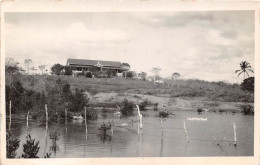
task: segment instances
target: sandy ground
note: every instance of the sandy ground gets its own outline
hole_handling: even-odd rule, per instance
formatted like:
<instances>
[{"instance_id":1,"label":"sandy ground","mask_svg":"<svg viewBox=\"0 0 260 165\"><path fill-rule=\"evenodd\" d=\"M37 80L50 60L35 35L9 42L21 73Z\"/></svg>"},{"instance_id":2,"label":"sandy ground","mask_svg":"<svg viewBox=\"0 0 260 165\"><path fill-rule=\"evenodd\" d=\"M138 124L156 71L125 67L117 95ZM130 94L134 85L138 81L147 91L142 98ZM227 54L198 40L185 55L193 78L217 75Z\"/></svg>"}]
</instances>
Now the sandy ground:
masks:
<instances>
[{"instance_id":1,"label":"sandy ground","mask_svg":"<svg viewBox=\"0 0 260 165\"><path fill-rule=\"evenodd\" d=\"M158 109L165 109L169 111L176 110L196 110L199 108L208 111L228 110L231 111L240 111L239 106L245 103L237 102L224 102L212 101L208 101L204 98L175 98L164 96L145 95L141 94L136 94L120 93L112 92L110 93L99 93L95 95L91 95L90 93L87 93L88 97L91 98L91 102L95 102L96 103L100 102L105 103L121 102L125 99L127 99L132 102L136 104L140 103L146 99L153 104L158 103Z\"/></svg>"}]
</instances>

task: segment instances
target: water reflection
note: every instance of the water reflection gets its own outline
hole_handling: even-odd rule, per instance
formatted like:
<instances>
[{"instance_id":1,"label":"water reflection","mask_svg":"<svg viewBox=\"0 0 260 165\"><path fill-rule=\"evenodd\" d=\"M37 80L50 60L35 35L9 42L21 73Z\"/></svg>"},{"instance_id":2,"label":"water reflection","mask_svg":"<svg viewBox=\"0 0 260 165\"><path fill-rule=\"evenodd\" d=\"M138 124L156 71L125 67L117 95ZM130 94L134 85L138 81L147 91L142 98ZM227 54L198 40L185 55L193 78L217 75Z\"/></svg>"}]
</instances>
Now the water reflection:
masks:
<instances>
[{"instance_id":1,"label":"water reflection","mask_svg":"<svg viewBox=\"0 0 260 165\"><path fill-rule=\"evenodd\" d=\"M128 118L115 118L113 114L108 113L106 119L100 119L92 121L74 121L68 120L58 123L46 123L43 125L31 120L27 129L26 119L22 122L12 119L12 129L17 129L13 134L21 140L21 144L25 142L25 138L28 131L35 139L40 141L40 145L39 158L46 154L50 149L53 144L49 137L49 132L57 132L60 136L59 140L56 145L56 148L51 148L56 157L116 157L151 156L222 156L248 156L253 155L254 147L254 120L253 116L246 116L239 114L234 115L230 114L203 113L198 116L196 112L176 112L174 116L170 116L167 120L159 120L151 115L144 117L143 127L141 130L139 122L128 122L137 117L135 116ZM113 121L115 125L107 132L106 136L101 136L98 127L101 123ZM236 125L237 147L223 141L234 141L233 121ZM190 117L201 118L207 118L207 121L191 120L186 119ZM187 139L184 129L184 120L187 133L190 139L188 144ZM17 151L18 157L22 152L22 144ZM129 123L129 125L119 126L123 123Z\"/></svg>"}]
</instances>

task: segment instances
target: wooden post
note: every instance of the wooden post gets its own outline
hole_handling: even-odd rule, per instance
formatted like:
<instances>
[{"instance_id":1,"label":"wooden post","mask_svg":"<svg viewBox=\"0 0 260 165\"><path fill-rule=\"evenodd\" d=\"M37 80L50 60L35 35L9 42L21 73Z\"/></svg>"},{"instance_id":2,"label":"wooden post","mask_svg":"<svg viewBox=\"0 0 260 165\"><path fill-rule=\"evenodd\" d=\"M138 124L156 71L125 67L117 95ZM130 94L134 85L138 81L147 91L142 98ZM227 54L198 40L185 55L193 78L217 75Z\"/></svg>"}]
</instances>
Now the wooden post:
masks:
<instances>
[{"instance_id":1,"label":"wooden post","mask_svg":"<svg viewBox=\"0 0 260 165\"><path fill-rule=\"evenodd\" d=\"M234 136L234 140L235 144L234 144L236 147L237 143L236 130L236 126L234 122L233 123Z\"/></svg>"},{"instance_id":2,"label":"wooden post","mask_svg":"<svg viewBox=\"0 0 260 165\"><path fill-rule=\"evenodd\" d=\"M27 119L27 127L28 129L28 124L29 116L29 112L28 110Z\"/></svg>"},{"instance_id":3,"label":"wooden post","mask_svg":"<svg viewBox=\"0 0 260 165\"><path fill-rule=\"evenodd\" d=\"M140 112L139 106L137 104L136 106L138 111L139 121L140 125L140 129L142 129L143 125L142 124L142 116Z\"/></svg>"},{"instance_id":4,"label":"wooden post","mask_svg":"<svg viewBox=\"0 0 260 165\"><path fill-rule=\"evenodd\" d=\"M47 104L45 104L46 117L46 124L48 120L48 113L47 108Z\"/></svg>"},{"instance_id":5,"label":"wooden post","mask_svg":"<svg viewBox=\"0 0 260 165\"><path fill-rule=\"evenodd\" d=\"M113 129L114 123L112 119L111 126L111 133L113 136Z\"/></svg>"},{"instance_id":6,"label":"wooden post","mask_svg":"<svg viewBox=\"0 0 260 165\"><path fill-rule=\"evenodd\" d=\"M87 111L86 106L84 106L85 116L85 120L86 134L86 142L87 140L87 114L85 113L87 113L86 109Z\"/></svg>"},{"instance_id":7,"label":"wooden post","mask_svg":"<svg viewBox=\"0 0 260 165\"><path fill-rule=\"evenodd\" d=\"M67 108L65 108L65 120L67 120Z\"/></svg>"},{"instance_id":8,"label":"wooden post","mask_svg":"<svg viewBox=\"0 0 260 165\"><path fill-rule=\"evenodd\" d=\"M186 137L189 143L189 139L186 128L185 121L183 121L184 125L184 129L186 136Z\"/></svg>"},{"instance_id":9,"label":"wooden post","mask_svg":"<svg viewBox=\"0 0 260 165\"><path fill-rule=\"evenodd\" d=\"M9 123L9 132L11 128L11 105L12 103L10 99L9 112L9 116L10 120Z\"/></svg>"}]
</instances>

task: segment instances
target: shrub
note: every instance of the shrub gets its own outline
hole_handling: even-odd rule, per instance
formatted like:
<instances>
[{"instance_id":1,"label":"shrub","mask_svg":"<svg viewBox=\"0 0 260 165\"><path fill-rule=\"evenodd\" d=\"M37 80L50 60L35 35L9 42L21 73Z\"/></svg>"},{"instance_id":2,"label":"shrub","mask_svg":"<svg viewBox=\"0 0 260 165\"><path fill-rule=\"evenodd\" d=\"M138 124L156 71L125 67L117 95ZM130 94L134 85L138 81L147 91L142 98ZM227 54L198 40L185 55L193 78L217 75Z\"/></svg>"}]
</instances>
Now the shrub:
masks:
<instances>
[{"instance_id":1,"label":"shrub","mask_svg":"<svg viewBox=\"0 0 260 165\"><path fill-rule=\"evenodd\" d=\"M86 72L85 77L90 78L92 78L92 76L91 72Z\"/></svg>"},{"instance_id":2,"label":"shrub","mask_svg":"<svg viewBox=\"0 0 260 165\"><path fill-rule=\"evenodd\" d=\"M241 83L241 85L243 90L248 90L246 91L254 92L254 77L250 77L246 79Z\"/></svg>"},{"instance_id":3,"label":"shrub","mask_svg":"<svg viewBox=\"0 0 260 165\"><path fill-rule=\"evenodd\" d=\"M126 71L128 72L123 72L123 76L124 78L126 73L126 77L131 78L135 77L136 75L137 74L133 71Z\"/></svg>"},{"instance_id":4,"label":"shrub","mask_svg":"<svg viewBox=\"0 0 260 165\"><path fill-rule=\"evenodd\" d=\"M8 131L6 134L6 157L9 158L15 158L16 156L16 151L19 147L20 140L16 138L12 138L11 135L12 134Z\"/></svg>"},{"instance_id":5,"label":"shrub","mask_svg":"<svg viewBox=\"0 0 260 165\"><path fill-rule=\"evenodd\" d=\"M73 92L70 98L70 101L68 106L68 110L72 112L79 112L83 110L84 108L84 106L86 106L89 100L85 94L83 90L80 90L76 88L74 94Z\"/></svg>"},{"instance_id":6,"label":"shrub","mask_svg":"<svg viewBox=\"0 0 260 165\"><path fill-rule=\"evenodd\" d=\"M107 74L109 78L114 77L115 77L117 72L114 70L109 69L106 71L106 75Z\"/></svg>"},{"instance_id":7,"label":"shrub","mask_svg":"<svg viewBox=\"0 0 260 165\"><path fill-rule=\"evenodd\" d=\"M35 142L35 139L32 139L30 135L30 134L26 136L26 142L23 146L23 153L21 157L24 158L40 158L37 155L39 151L40 147L37 145L39 145L39 141Z\"/></svg>"},{"instance_id":8,"label":"shrub","mask_svg":"<svg viewBox=\"0 0 260 165\"><path fill-rule=\"evenodd\" d=\"M146 99L142 102L141 102L139 106L140 110L145 110L145 109L148 104L148 100Z\"/></svg>"},{"instance_id":9,"label":"shrub","mask_svg":"<svg viewBox=\"0 0 260 165\"><path fill-rule=\"evenodd\" d=\"M122 103L123 106L122 107L120 111L121 111L122 115L127 116L129 116L133 114L134 106L135 105L131 102L130 102L126 99L124 99Z\"/></svg>"},{"instance_id":10,"label":"shrub","mask_svg":"<svg viewBox=\"0 0 260 165\"><path fill-rule=\"evenodd\" d=\"M241 112L245 115L253 115L254 113L254 107L248 104L244 104L246 105L242 105L240 106Z\"/></svg>"},{"instance_id":11,"label":"shrub","mask_svg":"<svg viewBox=\"0 0 260 165\"><path fill-rule=\"evenodd\" d=\"M158 103L155 103L154 106L154 111L158 111Z\"/></svg>"},{"instance_id":12,"label":"shrub","mask_svg":"<svg viewBox=\"0 0 260 165\"><path fill-rule=\"evenodd\" d=\"M170 114L166 111L159 111L157 116L161 118L167 118L169 115Z\"/></svg>"},{"instance_id":13,"label":"shrub","mask_svg":"<svg viewBox=\"0 0 260 165\"><path fill-rule=\"evenodd\" d=\"M54 132L50 134L50 138L52 141L52 146L50 146L50 150L53 151L54 151L55 154L58 149L59 151L59 148L57 144L58 139L59 141L59 137L60 135L56 132Z\"/></svg>"}]
</instances>

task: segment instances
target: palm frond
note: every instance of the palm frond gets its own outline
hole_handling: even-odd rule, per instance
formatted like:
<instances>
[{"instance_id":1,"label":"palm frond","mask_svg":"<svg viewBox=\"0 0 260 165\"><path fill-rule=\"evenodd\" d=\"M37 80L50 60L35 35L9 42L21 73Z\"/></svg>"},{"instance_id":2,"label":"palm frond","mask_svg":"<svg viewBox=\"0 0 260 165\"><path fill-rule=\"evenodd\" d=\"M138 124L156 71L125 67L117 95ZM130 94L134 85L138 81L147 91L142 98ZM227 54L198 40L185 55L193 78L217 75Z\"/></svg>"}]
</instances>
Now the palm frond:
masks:
<instances>
[{"instance_id":1,"label":"palm frond","mask_svg":"<svg viewBox=\"0 0 260 165\"><path fill-rule=\"evenodd\" d=\"M238 74L238 78L240 74L244 72L242 71Z\"/></svg>"},{"instance_id":2,"label":"palm frond","mask_svg":"<svg viewBox=\"0 0 260 165\"><path fill-rule=\"evenodd\" d=\"M249 78L249 75L247 71L244 72L248 75Z\"/></svg>"},{"instance_id":3,"label":"palm frond","mask_svg":"<svg viewBox=\"0 0 260 165\"><path fill-rule=\"evenodd\" d=\"M253 73L255 72L251 69L247 69L250 71Z\"/></svg>"}]
</instances>

